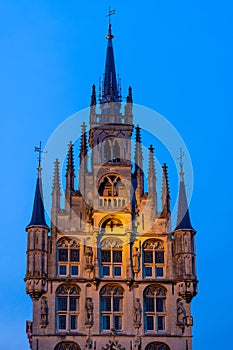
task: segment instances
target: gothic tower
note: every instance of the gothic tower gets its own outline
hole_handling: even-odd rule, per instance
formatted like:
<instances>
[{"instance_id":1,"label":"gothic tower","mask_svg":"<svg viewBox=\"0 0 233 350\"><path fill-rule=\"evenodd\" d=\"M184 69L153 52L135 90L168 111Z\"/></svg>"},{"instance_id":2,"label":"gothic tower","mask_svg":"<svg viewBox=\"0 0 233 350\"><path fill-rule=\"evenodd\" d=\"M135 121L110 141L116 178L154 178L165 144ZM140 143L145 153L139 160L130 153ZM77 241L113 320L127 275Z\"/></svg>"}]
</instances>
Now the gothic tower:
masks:
<instances>
[{"instance_id":1,"label":"gothic tower","mask_svg":"<svg viewBox=\"0 0 233 350\"><path fill-rule=\"evenodd\" d=\"M112 27L109 23L107 38L107 52L104 79L98 103L94 84L92 88L89 127L83 123L79 155L74 154L74 139L68 146L67 157L65 194L65 206L61 207L60 160L55 159L52 195L51 224L49 228L45 221L42 191L42 169L38 167L38 173L32 217L26 229L28 236L26 284L26 290L33 302L33 320L27 324L31 350L82 350L86 349L105 350L109 349L134 350L192 350L192 330L191 301L197 292L195 245L195 231L191 224L187 201L182 166L180 174L179 205L176 229L172 231L170 207L170 193L167 164L162 166L162 203L158 203L156 170L153 145L149 147L148 169L143 168L142 136L140 126L134 126L132 88L129 86L126 104L122 102L120 79L117 78L114 57ZM78 176L78 188L75 188L75 162L79 157ZM148 192L145 192L145 175L148 171ZM136 138L132 156L132 137Z\"/></svg>"}]
</instances>

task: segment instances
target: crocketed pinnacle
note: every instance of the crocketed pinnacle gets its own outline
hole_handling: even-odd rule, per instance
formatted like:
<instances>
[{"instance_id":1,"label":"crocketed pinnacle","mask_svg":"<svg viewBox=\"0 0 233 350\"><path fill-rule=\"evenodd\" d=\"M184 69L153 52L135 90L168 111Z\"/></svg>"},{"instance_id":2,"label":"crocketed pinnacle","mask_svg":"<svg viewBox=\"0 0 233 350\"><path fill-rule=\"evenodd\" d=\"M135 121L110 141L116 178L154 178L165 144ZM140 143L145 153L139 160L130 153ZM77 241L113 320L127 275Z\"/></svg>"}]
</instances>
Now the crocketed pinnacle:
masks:
<instances>
[{"instance_id":1,"label":"crocketed pinnacle","mask_svg":"<svg viewBox=\"0 0 233 350\"><path fill-rule=\"evenodd\" d=\"M92 86L91 104L91 106L95 106L96 104L96 88L94 84Z\"/></svg>"},{"instance_id":2,"label":"crocketed pinnacle","mask_svg":"<svg viewBox=\"0 0 233 350\"><path fill-rule=\"evenodd\" d=\"M149 150L149 154L148 177L148 193L149 197L154 195L154 194L156 191L156 173L155 169L154 152L154 147L151 145L150 144Z\"/></svg>"},{"instance_id":3,"label":"crocketed pinnacle","mask_svg":"<svg viewBox=\"0 0 233 350\"><path fill-rule=\"evenodd\" d=\"M163 217L168 217L166 216L170 215L170 191L169 187L168 176L167 165L164 163L162 167L163 171L163 175L162 190L162 209L161 216Z\"/></svg>"},{"instance_id":4,"label":"crocketed pinnacle","mask_svg":"<svg viewBox=\"0 0 233 350\"><path fill-rule=\"evenodd\" d=\"M132 87L130 86L128 90L128 94L126 99L127 103L131 103L132 105L133 101L132 92Z\"/></svg>"},{"instance_id":5,"label":"crocketed pinnacle","mask_svg":"<svg viewBox=\"0 0 233 350\"><path fill-rule=\"evenodd\" d=\"M87 158L87 154L88 150L87 142L86 125L84 122L82 125L82 132L80 144L80 154L79 152L80 163L80 165L82 161Z\"/></svg>"},{"instance_id":6,"label":"crocketed pinnacle","mask_svg":"<svg viewBox=\"0 0 233 350\"><path fill-rule=\"evenodd\" d=\"M61 188L60 181L60 163L57 158L56 161L54 163L54 170L53 187L53 192L55 191L56 193L60 193Z\"/></svg>"},{"instance_id":7,"label":"crocketed pinnacle","mask_svg":"<svg viewBox=\"0 0 233 350\"><path fill-rule=\"evenodd\" d=\"M70 140L70 142L68 146L67 164L66 172L66 176L70 175L73 176L75 175L74 162L73 148L73 144Z\"/></svg>"},{"instance_id":8,"label":"crocketed pinnacle","mask_svg":"<svg viewBox=\"0 0 233 350\"><path fill-rule=\"evenodd\" d=\"M138 124L135 129L135 139L136 143L135 148L135 158L134 156L135 164L135 170L136 172L138 168L141 168L142 170L143 155L142 151L141 136L141 129Z\"/></svg>"}]
</instances>

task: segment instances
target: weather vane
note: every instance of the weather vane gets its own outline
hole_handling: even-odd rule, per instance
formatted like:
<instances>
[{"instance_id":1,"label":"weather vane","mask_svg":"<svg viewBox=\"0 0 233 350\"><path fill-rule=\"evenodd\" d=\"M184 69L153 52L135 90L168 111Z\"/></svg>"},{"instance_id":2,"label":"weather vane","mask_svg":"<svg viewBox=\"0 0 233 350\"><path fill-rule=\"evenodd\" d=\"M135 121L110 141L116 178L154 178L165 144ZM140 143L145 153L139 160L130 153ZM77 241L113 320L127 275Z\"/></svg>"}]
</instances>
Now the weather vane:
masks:
<instances>
[{"instance_id":1,"label":"weather vane","mask_svg":"<svg viewBox=\"0 0 233 350\"><path fill-rule=\"evenodd\" d=\"M109 8L109 12L107 16L106 14L106 17L109 17L109 26L111 23L111 16L115 14L116 12L114 8L112 11L110 6Z\"/></svg>"},{"instance_id":2,"label":"weather vane","mask_svg":"<svg viewBox=\"0 0 233 350\"><path fill-rule=\"evenodd\" d=\"M43 151L42 152L41 140L40 143L39 147L35 147L34 151L37 152L38 152L38 159L37 157L38 161L38 169L42 168L41 167L41 161L42 157L40 156L44 153L48 153Z\"/></svg>"},{"instance_id":3,"label":"weather vane","mask_svg":"<svg viewBox=\"0 0 233 350\"><path fill-rule=\"evenodd\" d=\"M183 167L184 161L183 163L184 154L184 150L183 152L182 148L180 148L180 155L178 159L179 161L180 168L180 172L183 172Z\"/></svg>"}]
</instances>

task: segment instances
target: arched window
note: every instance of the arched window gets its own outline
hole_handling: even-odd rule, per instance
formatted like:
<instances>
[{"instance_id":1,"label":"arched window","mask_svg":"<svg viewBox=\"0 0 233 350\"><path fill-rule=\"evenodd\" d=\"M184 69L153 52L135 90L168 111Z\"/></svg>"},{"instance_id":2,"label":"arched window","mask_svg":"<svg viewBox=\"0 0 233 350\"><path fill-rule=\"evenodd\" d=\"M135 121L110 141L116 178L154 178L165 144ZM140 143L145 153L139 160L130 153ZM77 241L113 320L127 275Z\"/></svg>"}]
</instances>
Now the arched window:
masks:
<instances>
[{"instance_id":1,"label":"arched window","mask_svg":"<svg viewBox=\"0 0 233 350\"><path fill-rule=\"evenodd\" d=\"M76 331L78 328L79 303L80 290L77 286L73 285L61 285L57 290L56 297L56 301L57 323L57 331Z\"/></svg>"},{"instance_id":2,"label":"arched window","mask_svg":"<svg viewBox=\"0 0 233 350\"><path fill-rule=\"evenodd\" d=\"M61 238L57 243L57 258L58 266L57 270L59 276L78 276L79 272L80 256L80 247L79 243L74 240L66 238Z\"/></svg>"},{"instance_id":3,"label":"arched window","mask_svg":"<svg viewBox=\"0 0 233 350\"><path fill-rule=\"evenodd\" d=\"M100 299L101 321L101 331L109 331L113 329L116 331L121 331L122 329L123 304L123 293L124 291L122 287L117 285L107 285L102 288L100 292Z\"/></svg>"},{"instance_id":4,"label":"arched window","mask_svg":"<svg viewBox=\"0 0 233 350\"><path fill-rule=\"evenodd\" d=\"M76 343L72 342L63 342L58 344L57 344L54 350L80 350L80 348Z\"/></svg>"},{"instance_id":5,"label":"arched window","mask_svg":"<svg viewBox=\"0 0 233 350\"><path fill-rule=\"evenodd\" d=\"M144 294L144 317L145 331L164 331L166 326L166 290L163 288L159 286L149 286L145 289Z\"/></svg>"},{"instance_id":6,"label":"arched window","mask_svg":"<svg viewBox=\"0 0 233 350\"><path fill-rule=\"evenodd\" d=\"M164 277L164 245L162 241L157 240L153 239L148 239L150 240L145 241L143 245L143 253L144 273L144 277L146 277L159 278Z\"/></svg>"},{"instance_id":7,"label":"arched window","mask_svg":"<svg viewBox=\"0 0 233 350\"><path fill-rule=\"evenodd\" d=\"M120 162L120 148L118 143L115 139L115 141L113 145L113 162Z\"/></svg>"},{"instance_id":8,"label":"arched window","mask_svg":"<svg viewBox=\"0 0 233 350\"><path fill-rule=\"evenodd\" d=\"M109 138L104 141L104 162L120 162L120 147L118 141L114 138Z\"/></svg>"},{"instance_id":9,"label":"arched window","mask_svg":"<svg viewBox=\"0 0 233 350\"><path fill-rule=\"evenodd\" d=\"M111 161L111 149L110 145L109 140L106 140L104 144L104 162L108 162Z\"/></svg>"},{"instance_id":10,"label":"arched window","mask_svg":"<svg viewBox=\"0 0 233 350\"><path fill-rule=\"evenodd\" d=\"M99 188L99 195L107 197L108 196L112 197L122 195L118 192L119 190L119 185L120 187L120 191L122 191L122 193L125 189L125 187L119 176L115 175L106 175L106 176L102 178Z\"/></svg>"},{"instance_id":11,"label":"arched window","mask_svg":"<svg viewBox=\"0 0 233 350\"><path fill-rule=\"evenodd\" d=\"M155 342L148 344L145 349L146 350L170 350L170 349L166 344L159 342Z\"/></svg>"},{"instance_id":12,"label":"arched window","mask_svg":"<svg viewBox=\"0 0 233 350\"><path fill-rule=\"evenodd\" d=\"M102 275L103 277L107 276L114 277L118 277L122 276L122 244L121 240L113 238L109 239L108 237L101 242L101 263Z\"/></svg>"}]
</instances>

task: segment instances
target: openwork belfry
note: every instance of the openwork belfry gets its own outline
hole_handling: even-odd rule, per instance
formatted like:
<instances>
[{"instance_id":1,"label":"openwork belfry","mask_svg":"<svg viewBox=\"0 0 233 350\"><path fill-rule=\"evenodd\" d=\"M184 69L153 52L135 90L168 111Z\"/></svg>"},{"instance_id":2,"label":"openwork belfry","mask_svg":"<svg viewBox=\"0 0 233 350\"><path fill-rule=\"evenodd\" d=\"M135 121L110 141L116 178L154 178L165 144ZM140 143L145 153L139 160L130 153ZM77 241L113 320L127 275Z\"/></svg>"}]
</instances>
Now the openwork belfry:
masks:
<instances>
[{"instance_id":1,"label":"openwork belfry","mask_svg":"<svg viewBox=\"0 0 233 350\"><path fill-rule=\"evenodd\" d=\"M83 350L87 349L100 350L108 349L135 350L192 350L192 329L191 300L197 293L195 238L196 231L192 227L187 203L183 169L180 173L179 202L176 228L172 230L170 207L170 194L167 164L162 165L162 188L158 190L154 150L152 144L148 150L148 168L144 169L144 158L140 125L134 127L132 87L128 88L127 102L123 103L120 80L116 73L114 57L112 27L110 22L107 37L107 51L104 78L97 105L96 89L93 84L91 99L89 128L83 123L79 151L76 155L75 139L68 144L65 179L64 206L61 202L60 159L54 159L54 175L52 193L51 224L47 225L45 218L42 189L42 169L39 164L32 217L26 228L28 243L27 253L26 290L33 302L33 320L26 323L30 325L30 349L35 350ZM77 173L75 167L79 163ZM134 139L135 146L131 147ZM77 175L77 187L75 180Z\"/></svg>"}]
</instances>

